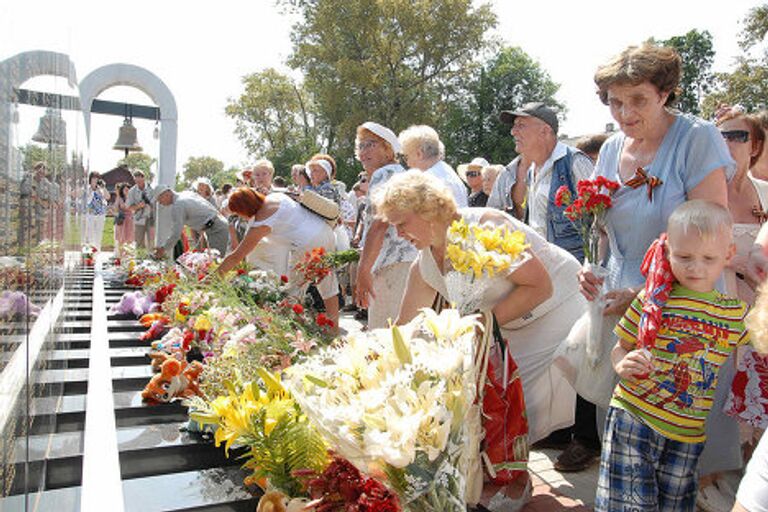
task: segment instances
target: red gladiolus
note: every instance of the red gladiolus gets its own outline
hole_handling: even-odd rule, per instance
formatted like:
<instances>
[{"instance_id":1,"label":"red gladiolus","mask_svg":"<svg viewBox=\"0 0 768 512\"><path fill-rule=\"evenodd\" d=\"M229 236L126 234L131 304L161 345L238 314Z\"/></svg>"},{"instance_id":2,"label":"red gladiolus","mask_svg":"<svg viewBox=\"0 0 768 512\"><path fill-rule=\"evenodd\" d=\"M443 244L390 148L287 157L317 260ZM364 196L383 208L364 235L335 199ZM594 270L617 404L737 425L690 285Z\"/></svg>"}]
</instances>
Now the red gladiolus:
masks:
<instances>
[{"instance_id":1,"label":"red gladiolus","mask_svg":"<svg viewBox=\"0 0 768 512\"><path fill-rule=\"evenodd\" d=\"M292 310L298 315L302 314L304 312L304 308L303 307L301 304L295 304L292 306Z\"/></svg>"},{"instance_id":2,"label":"red gladiolus","mask_svg":"<svg viewBox=\"0 0 768 512\"><path fill-rule=\"evenodd\" d=\"M284 275L281 275L280 278L281 282L285 284L289 282L288 276Z\"/></svg>"},{"instance_id":3,"label":"red gladiolus","mask_svg":"<svg viewBox=\"0 0 768 512\"><path fill-rule=\"evenodd\" d=\"M240 268L236 270L237 275L242 275L246 273L245 269Z\"/></svg>"}]
</instances>

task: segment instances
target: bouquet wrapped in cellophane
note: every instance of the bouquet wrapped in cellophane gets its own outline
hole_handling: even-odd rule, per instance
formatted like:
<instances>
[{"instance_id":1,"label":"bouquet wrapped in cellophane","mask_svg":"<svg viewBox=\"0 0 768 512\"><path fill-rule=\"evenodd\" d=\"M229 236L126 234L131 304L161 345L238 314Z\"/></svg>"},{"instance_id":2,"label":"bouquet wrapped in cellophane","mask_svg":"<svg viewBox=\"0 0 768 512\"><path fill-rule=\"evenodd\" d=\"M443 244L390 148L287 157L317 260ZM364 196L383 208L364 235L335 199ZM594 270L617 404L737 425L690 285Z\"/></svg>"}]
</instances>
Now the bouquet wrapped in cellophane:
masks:
<instances>
[{"instance_id":1,"label":"bouquet wrapped in cellophane","mask_svg":"<svg viewBox=\"0 0 768 512\"><path fill-rule=\"evenodd\" d=\"M478 400L469 407L465 421L465 429L467 433L467 446L463 465L468 476L465 497L468 504L473 505L479 502L483 485L481 449L485 432L482 419L482 404L491 351L492 314L489 310L498 296L491 288L530 259L524 232L510 230L503 226L483 225L476 223L468 223L463 219L453 222L449 228L446 243L446 255L451 264L445 275L447 298L462 314L484 312L486 323L483 336L479 336L473 354L476 378L475 382ZM507 350L502 350L501 376L504 391L508 380ZM493 289L509 290L504 284Z\"/></svg>"},{"instance_id":2,"label":"bouquet wrapped in cellophane","mask_svg":"<svg viewBox=\"0 0 768 512\"><path fill-rule=\"evenodd\" d=\"M455 310L446 310L438 314L425 308L418 317L405 326L374 330L350 337L344 345L329 347L286 370L286 384L297 403L333 449L365 472L380 477L397 493L404 509L411 511L465 512L465 451L468 444L464 420L476 394L476 370L473 359L477 322L476 317L463 317Z\"/></svg>"},{"instance_id":3,"label":"bouquet wrapped in cellophane","mask_svg":"<svg viewBox=\"0 0 768 512\"><path fill-rule=\"evenodd\" d=\"M446 254L452 266L445 275L448 299L462 314L474 313L482 308L483 299L495 276L503 276L512 272L530 258L526 250L529 246L525 241L525 234L521 231L511 231L503 227L475 224L467 224L463 219L453 222L448 231Z\"/></svg>"}]
</instances>

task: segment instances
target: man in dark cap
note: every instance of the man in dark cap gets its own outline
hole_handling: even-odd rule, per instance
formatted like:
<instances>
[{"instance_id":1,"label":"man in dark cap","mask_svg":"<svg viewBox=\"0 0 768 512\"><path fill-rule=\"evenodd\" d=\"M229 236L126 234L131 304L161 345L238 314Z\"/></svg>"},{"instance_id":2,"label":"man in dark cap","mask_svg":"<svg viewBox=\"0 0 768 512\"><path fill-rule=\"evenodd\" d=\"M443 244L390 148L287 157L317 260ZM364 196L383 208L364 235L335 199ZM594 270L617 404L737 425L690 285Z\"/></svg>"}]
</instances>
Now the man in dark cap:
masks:
<instances>
[{"instance_id":1,"label":"man in dark cap","mask_svg":"<svg viewBox=\"0 0 768 512\"><path fill-rule=\"evenodd\" d=\"M591 178L594 167L592 160L577 149L567 146L557 139L559 123L555 111L541 102L524 104L519 110L501 112L500 120L511 127L511 132L519 155L507 168L513 167L517 183L512 190L501 190L495 187L487 205L498 203L502 194L525 204L524 215L526 222L550 242L566 250L581 262L584 258L581 235L563 212L564 207L556 207L554 200L556 191L565 184L575 198L578 180ZM563 472L583 470L593 462L599 453L600 443L597 435L595 411L594 405L579 397L577 401L574 427L555 432L543 441L542 445L563 445L565 449L556 462L554 467ZM530 163L527 169L519 169L519 161Z\"/></svg>"}]
</instances>

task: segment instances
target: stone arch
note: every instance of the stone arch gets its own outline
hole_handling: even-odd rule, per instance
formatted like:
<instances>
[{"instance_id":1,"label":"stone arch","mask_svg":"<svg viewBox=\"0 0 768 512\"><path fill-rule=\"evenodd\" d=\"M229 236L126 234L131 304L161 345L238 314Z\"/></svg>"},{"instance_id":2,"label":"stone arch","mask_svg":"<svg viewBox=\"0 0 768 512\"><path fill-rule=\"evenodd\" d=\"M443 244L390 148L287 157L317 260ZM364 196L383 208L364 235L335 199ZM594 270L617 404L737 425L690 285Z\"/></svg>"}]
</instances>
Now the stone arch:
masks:
<instances>
[{"instance_id":1,"label":"stone arch","mask_svg":"<svg viewBox=\"0 0 768 512\"><path fill-rule=\"evenodd\" d=\"M9 136L14 98L14 88L18 88L29 79L39 76L48 75L66 78L70 87L77 88L77 76L74 64L66 54L47 51L38 50L23 52L0 62L0 172L8 168L10 161L10 140Z\"/></svg>"},{"instance_id":2,"label":"stone arch","mask_svg":"<svg viewBox=\"0 0 768 512\"><path fill-rule=\"evenodd\" d=\"M85 121L86 133L90 134L91 107L94 99L107 89L116 86L129 86L140 90L149 96L160 109L160 120L161 124L158 166L158 183L174 186L176 170L176 155L178 130L177 126L178 114L175 100L170 90L162 80L151 72L141 67L129 64L115 63L98 68L87 75L79 84L81 105Z\"/></svg>"}]
</instances>

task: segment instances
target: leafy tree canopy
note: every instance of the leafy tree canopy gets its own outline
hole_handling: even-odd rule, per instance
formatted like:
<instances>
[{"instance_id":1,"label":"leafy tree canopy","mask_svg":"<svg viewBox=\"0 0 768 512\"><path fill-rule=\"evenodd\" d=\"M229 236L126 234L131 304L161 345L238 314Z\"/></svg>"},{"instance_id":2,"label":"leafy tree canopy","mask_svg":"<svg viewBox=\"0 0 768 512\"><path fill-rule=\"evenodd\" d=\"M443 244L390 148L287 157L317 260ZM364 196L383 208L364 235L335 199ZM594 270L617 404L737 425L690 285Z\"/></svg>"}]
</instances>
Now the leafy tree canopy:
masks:
<instances>
[{"instance_id":1,"label":"leafy tree canopy","mask_svg":"<svg viewBox=\"0 0 768 512\"><path fill-rule=\"evenodd\" d=\"M303 72L307 92L312 97L316 116L317 141L322 148L335 156L339 164L339 176L349 183L357 173L353 158L353 146L356 127L367 120L374 120L388 126L397 132L414 123L435 124L447 108L446 101L473 74L475 58L491 44L485 33L496 25L496 17L488 4L474 6L472 0L281 0L279 4L293 9L301 15L301 20L292 28L293 52L287 64Z\"/></svg>"},{"instance_id":2,"label":"leafy tree canopy","mask_svg":"<svg viewBox=\"0 0 768 512\"><path fill-rule=\"evenodd\" d=\"M554 97L560 87L538 63L518 47L504 47L493 57L481 65L481 69L467 85L466 93L450 103L448 113L440 130L446 146L446 151L455 164L471 161L474 157L482 156L492 163L508 163L516 154L513 140L510 134L510 127L500 122L499 113L504 110L513 110L528 102L541 101L562 112L565 108Z\"/></svg>"},{"instance_id":3,"label":"leafy tree canopy","mask_svg":"<svg viewBox=\"0 0 768 512\"><path fill-rule=\"evenodd\" d=\"M712 37L708 31L699 31L694 29L681 36L674 36L666 40L658 41L661 45L673 47L678 51L682 60L682 74L680 84L682 92L677 105L681 111L699 115L701 101L712 89L715 78L711 70L715 54Z\"/></svg>"},{"instance_id":4,"label":"leafy tree canopy","mask_svg":"<svg viewBox=\"0 0 768 512\"><path fill-rule=\"evenodd\" d=\"M152 165L156 163L157 160L149 155L142 152L136 152L127 154L127 157L121 159L117 162L117 166L125 166L131 169L138 169L144 171L149 179L152 180L152 174L151 169Z\"/></svg>"}]
</instances>

